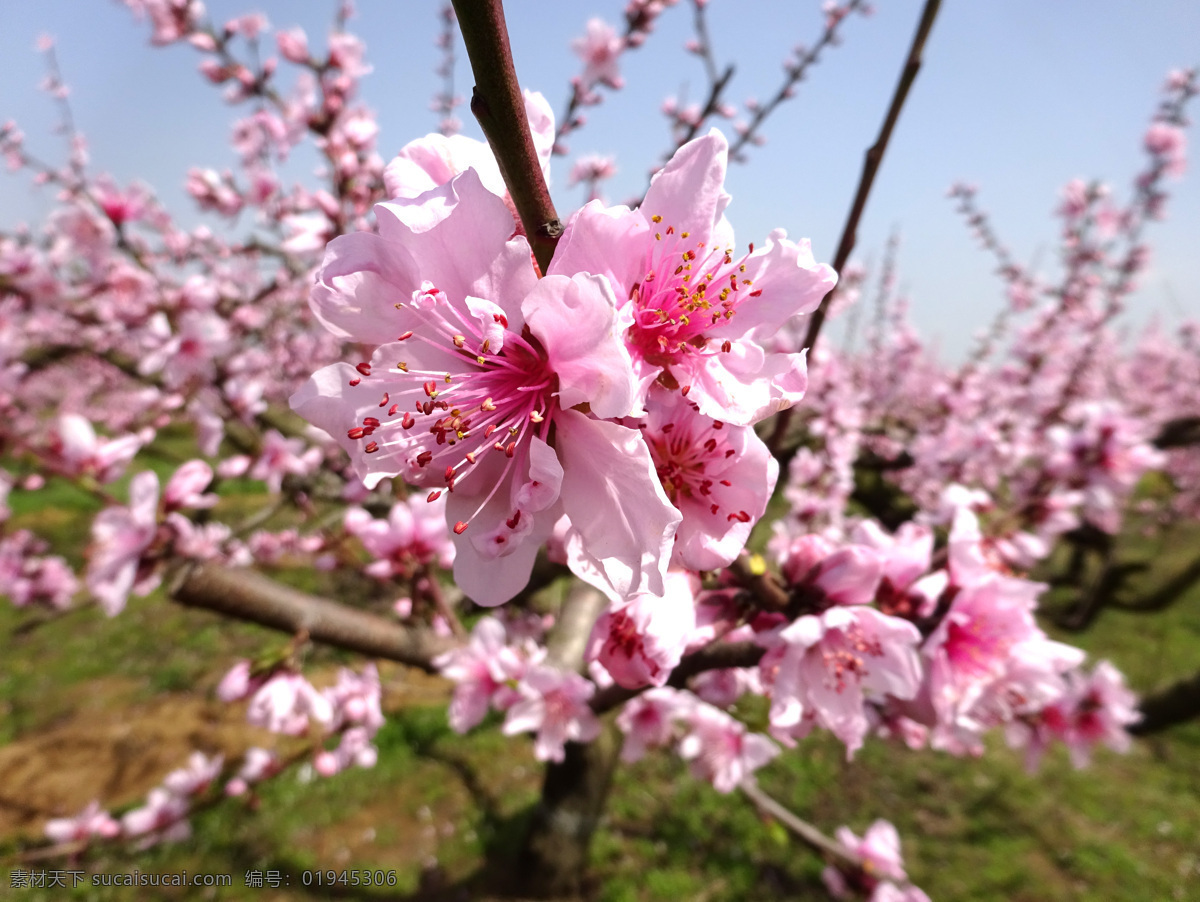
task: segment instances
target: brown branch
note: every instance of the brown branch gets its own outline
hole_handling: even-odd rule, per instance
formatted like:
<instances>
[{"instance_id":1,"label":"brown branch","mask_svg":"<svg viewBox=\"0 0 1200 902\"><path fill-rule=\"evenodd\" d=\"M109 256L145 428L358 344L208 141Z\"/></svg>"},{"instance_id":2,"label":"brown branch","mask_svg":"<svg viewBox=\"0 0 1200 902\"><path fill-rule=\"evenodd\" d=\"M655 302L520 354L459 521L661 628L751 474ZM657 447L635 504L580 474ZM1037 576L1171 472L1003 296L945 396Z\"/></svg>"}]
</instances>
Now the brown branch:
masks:
<instances>
[{"instance_id":1,"label":"brown branch","mask_svg":"<svg viewBox=\"0 0 1200 902\"><path fill-rule=\"evenodd\" d=\"M941 4L939 0L926 0L919 23L879 134L874 144L867 150L856 194L843 230L833 265L834 271L842 272L856 244L858 224L863 214L869 195L895 126L909 92L921 67L924 47ZM837 291L836 285L825 297L811 318L803 345L811 353ZM777 450L787 430L791 415L790 408L779 413L769 444L773 452Z\"/></svg>"},{"instance_id":2,"label":"brown branch","mask_svg":"<svg viewBox=\"0 0 1200 902\"><path fill-rule=\"evenodd\" d=\"M290 634L305 632L311 640L369 656L393 660L434 673L433 659L439 654L456 646L453 640L437 636L426 630L409 628L393 621L285 586L251 570L228 568L217 564L201 563L182 572L172 592L173 599L184 605L208 610L236 619L252 622Z\"/></svg>"},{"instance_id":3,"label":"brown branch","mask_svg":"<svg viewBox=\"0 0 1200 902\"><path fill-rule=\"evenodd\" d=\"M476 82L470 106L487 138L541 271L546 272L563 228L550 197L528 124L523 97L516 76L501 0L452 0Z\"/></svg>"},{"instance_id":4,"label":"brown branch","mask_svg":"<svg viewBox=\"0 0 1200 902\"><path fill-rule=\"evenodd\" d=\"M757 666L766 650L752 642L727 642L719 640L683 657L680 663L672 672L666 685L683 690L691 677L710 670ZM589 703L595 713L600 714L612 709L637 696L650 687L638 689L627 689L616 684L598 692Z\"/></svg>"},{"instance_id":5,"label":"brown branch","mask_svg":"<svg viewBox=\"0 0 1200 902\"><path fill-rule=\"evenodd\" d=\"M1191 446L1200 444L1200 416L1186 416L1173 419L1163 423L1158 434L1152 441L1153 446L1162 449L1166 449Z\"/></svg>"},{"instance_id":6,"label":"brown branch","mask_svg":"<svg viewBox=\"0 0 1200 902\"><path fill-rule=\"evenodd\" d=\"M1200 671L1198 673L1150 696L1142 697L1139 708L1143 718L1128 729L1133 736L1146 736L1157 733L1200 716Z\"/></svg>"}]
</instances>

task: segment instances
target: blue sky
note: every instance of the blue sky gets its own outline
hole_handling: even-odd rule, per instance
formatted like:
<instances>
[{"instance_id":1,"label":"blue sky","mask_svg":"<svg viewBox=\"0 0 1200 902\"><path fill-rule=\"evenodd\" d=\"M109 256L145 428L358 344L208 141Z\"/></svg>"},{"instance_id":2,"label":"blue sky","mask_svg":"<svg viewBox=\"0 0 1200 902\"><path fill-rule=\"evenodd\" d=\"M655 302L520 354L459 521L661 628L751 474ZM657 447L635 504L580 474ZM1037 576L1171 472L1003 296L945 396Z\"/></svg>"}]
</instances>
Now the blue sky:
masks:
<instances>
[{"instance_id":1,"label":"blue sky","mask_svg":"<svg viewBox=\"0 0 1200 902\"><path fill-rule=\"evenodd\" d=\"M1131 3L1114 0L946 0L927 49L926 61L892 142L860 231L857 259L878 261L891 230L901 232L900 283L913 300L913 317L922 334L936 338L947 356L957 356L1001 306L1002 290L989 257L977 249L944 193L956 179L975 183L996 227L1019 260L1052 267L1057 223L1051 217L1059 188L1072 177L1104 179L1122 200L1144 160L1140 140L1168 69L1200 64L1200 5L1190 0ZM89 139L94 170L150 183L177 214L186 206L182 184L188 166L231 167L228 134L235 114L194 70L201 57L189 47L152 48L147 29L117 3L75 0L0 3L0 120L16 120L39 155L59 159L53 105L36 87L45 72L34 42L42 32L55 37L76 120ZM766 124L767 146L752 150L749 165L731 167L727 186L734 199L728 213L740 242L759 241L775 226L812 239L818 259L831 259L866 148L877 130L920 10L919 0L879 0L875 16L848 21L843 46L830 50L792 100ZM700 61L681 50L691 33L691 5L683 2L666 12L646 45L622 58L626 87L587 112L589 124L570 138L571 151L615 154L620 171L608 190L614 202L641 191L650 165L670 144L660 105L667 94L697 99L707 90ZM378 115L384 156L434 127L436 4L430 0L361 0L352 29L365 38L374 72L363 81L362 98ZM790 46L816 39L821 19L818 0L711 0L710 30L719 60L738 67L726 98L736 103L774 93ZM1150 227L1154 263L1132 305L1134 323L1156 314L1169 325L1200 314L1200 181L1193 170L1173 184L1168 220ZM510 0L507 8L518 73L524 85L544 92L557 112L563 109L578 64L568 46L592 14L620 22L621 1ZM333 0L250 3L209 0L208 9L216 22L249 10L263 10L275 28L301 24L318 47L332 17ZM0 175L0 228L40 217L52 199L22 176ZM567 189L565 162L555 170L554 197L563 216L581 201L580 191ZM457 77L461 92L469 94L471 75L461 52ZM463 109L468 134L479 134Z\"/></svg>"}]
</instances>

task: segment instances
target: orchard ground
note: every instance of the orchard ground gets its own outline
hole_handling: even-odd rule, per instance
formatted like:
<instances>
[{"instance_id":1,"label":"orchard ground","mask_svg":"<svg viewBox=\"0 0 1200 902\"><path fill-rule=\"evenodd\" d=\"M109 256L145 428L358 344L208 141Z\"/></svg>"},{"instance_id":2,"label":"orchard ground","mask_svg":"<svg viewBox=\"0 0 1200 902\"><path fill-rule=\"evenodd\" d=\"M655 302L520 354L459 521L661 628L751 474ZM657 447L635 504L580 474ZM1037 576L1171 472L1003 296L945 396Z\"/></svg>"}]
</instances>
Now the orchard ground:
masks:
<instances>
[{"instance_id":1,"label":"orchard ground","mask_svg":"<svg viewBox=\"0 0 1200 902\"><path fill-rule=\"evenodd\" d=\"M840 743L830 735L815 735L759 772L760 785L791 809L829 832L844 822L860 833L877 817L889 817L900 830L909 875L935 899L1028 902L1200 899L1200 723L1136 742L1126 757L1101 750L1090 768L1077 772L1057 747L1033 775L996 735L984 759L971 763L872 740L850 764ZM540 787L540 770L527 744L484 727L463 738L449 731L444 713L452 684L397 665L381 667L387 723L375 740L380 752L376 768L305 781L303 767L263 784L260 805L229 798L194 815L192 840L139 853L114 847L88 857L87 873L230 874L232 888L158 888L156 898L281 899L477 899L501 885ZM286 637L176 606L159 591L110 620L93 606L53 617L0 605L0 627L6 646L0 689L0 897L33 900L64 898L63 891L9 888L12 869L71 868L70 861L25 858L48 818L75 814L94 798L112 810L133 805L195 749L234 760L251 744L287 751L287 741L246 726L243 707L223 705L212 690L233 661L284 645ZM737 794L723 796L689 776L682 760L662 752L637 765L619 768L605 821L595 841L588 898L602 900L823 898L820 860ZM1143 693L1195 672L1200 663L1200 586L1171 607L1153 616L1106 610L1088 633L1058 636L1116 664ZM76 550L79 565L96 502L64 483L38 495L35 510L13 495L14 523ZM1143 541L1132 523L1123 541L1126 559L1153 559L1155 582L1184 568L1200 539L1200 531ZM369 869L396 872L395 887L302 887L303 870ZM262 503L262 485L247 481L225 486L225 513ZM305 658L317 686L332 681L342 655L318 647ZM72 898L135 899L146 890L84 887ZM247 871L289 875L290 888L245 887ZM157 442L163 474L171 471L185 438ZM361 586L299 584L340 599L362 595ZM765 726L765 709L737 712L752 725Z\"/></svg>"}]
</instances>

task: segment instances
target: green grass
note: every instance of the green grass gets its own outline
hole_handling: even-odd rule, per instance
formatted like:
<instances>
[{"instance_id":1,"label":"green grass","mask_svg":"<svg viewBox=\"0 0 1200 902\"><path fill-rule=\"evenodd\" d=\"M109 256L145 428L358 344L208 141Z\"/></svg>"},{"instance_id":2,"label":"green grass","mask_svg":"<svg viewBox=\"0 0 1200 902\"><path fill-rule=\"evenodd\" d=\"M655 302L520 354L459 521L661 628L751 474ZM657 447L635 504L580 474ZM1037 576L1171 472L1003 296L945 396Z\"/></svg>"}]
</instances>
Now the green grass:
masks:
<instances>
[{"instance_id":1,"label":"green grass","mask_svg":"<svg viewBox=\"0 0 1200 902\"><path fill-rule=\"evenodd\" d=\"M830 736L814 736L761 771L760 784L779 801L829 833L843 823L860 833L876 818L890 818L900 831L909 874L933 899L981 902L1135 902L1200 898L1200 723L1137 743L1127 757L1101 750L1091 768L1077 772L1058 748L1033 775L996 735L982 760L965 760L871 741L851 763ZM537 797L540 775L527 739L507 740L493 726L461 738L448 730L443 705L394 705L378 738L378 766L302 783L295 769L266 784L256 805L228 799L193 817L193 840L140 853L116 848L101 851L84 865L89 872L229 873L234 886L209 895L189 888L155 890L162 899L456 898L432 895L436 887L460 888L465 898L486 898L496 873L483 863L510 862ZM158 595L131 601L125 613L111 620L93 607L23 628L40 616L0 604L0 635L6 636L0 675L0 744L107 719L116 724L150 705L202 704L232 661L282 644L287 638L176 606ZM606 818L595 839L588 896L605 902L821 898L821 861L738 795L723 796L688 776L686 765L668 753L618 770ZM1148 616L1106 610L1087 633L1054 635L1113 661L1139 690L1151 690L1200 669L1200 589L1194 588L1169 610ZM35 509L19 491L12 499L15 522L58 542L80 541L95 502L65 484L51 486L54 508ZM304 891L297 881L306 868L369 868L396 871L394 889ZM1200 544L1192 531L1160 544L1131 538L1125 553L1155 562L1139 591L1186 564ZM48 890L11 891L25 900L146 898L145 890L87 887L68 895ZM292 877L291 888L247 889L242 878L249 870L277 870ZM317 649L308 658L314 670L325 673L347 656ZM0 839L1 872L31 839ZM402 688L414 678L397 668L385 671L385 684ZM227 487L227 503L251 507L254 500ZM126 805L96 787L83 796ZM751 703L744 713L751 722L763 713ZM233 729L213 722L213 736ZM0 898L10 891L1 873Z\"/></svg>"}]
</instances>

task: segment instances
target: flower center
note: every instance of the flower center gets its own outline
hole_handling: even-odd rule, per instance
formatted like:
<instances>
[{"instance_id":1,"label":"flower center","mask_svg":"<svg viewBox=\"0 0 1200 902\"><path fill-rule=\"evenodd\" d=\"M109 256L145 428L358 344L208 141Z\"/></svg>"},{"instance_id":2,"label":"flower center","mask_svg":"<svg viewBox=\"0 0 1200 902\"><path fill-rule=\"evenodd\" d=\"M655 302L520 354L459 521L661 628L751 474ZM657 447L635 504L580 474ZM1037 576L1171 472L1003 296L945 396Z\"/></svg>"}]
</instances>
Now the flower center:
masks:
<instances>
[{"instance_id":1,"label":"flower center","mask_svg":"<svg viewBox=\"0 0 1200 902\"><path fill-rule=\"evenodd\" d=\"M689 232L677 232L672 224L655 233L655 242L648 256L646 273L631 289L630 296L634 309L634 321L630 329L630 344L646 361L657 366L668 367L687 355L699 353L707 343L706 331L732 319L740 302L746 297L761 295L761 291L751 290L752 280L745 278L745 257L735 262L731 249L708 248L704 242L689 242ZM663 217L654 215L651 222L659 226ZM730 351L730 342L726 341L720 350Z\"/></svg>"},{"instance_id":2,"label":"flower center","mask_svg":"<svg viewBox=\"0 0 1200 902\"><path fill-rule=\"evenodd\" d=\"M692 423L676 421L666 423L656 433L645 429L643 434L655 465L657 475L668 498L675 507L681 509L684 502L692 502L705 508L714 516L720 513L721 507L714 493L721 490L715 486L731 487L732 483L727 478L715 479L709 475L710 469L720 473L726 460L736 453L735 449L728 446L722 421L711 421L711 432L706 439L703 429L698 436L692 429ZM746 511L738 510L729 514L727 519L747 522L751 517Z\"/></svg>"},{"instance_id":3,"label":"flower center","mask_svg":"<svg viewBox=\"0 0 1200 902\"><path fill-rule=\"evenodd\" d=\"M827 685L839 693L844 691L848 682L859 683L868 675L867 657L882 657L883 651L878 639L866 635L858 624L850 624L837 630L831 630L821 644L820 653L826 672Z\"/></svg>"},{"instance_id":4,"label":"flower center","mask_svg":"<svg viewBox=\"0 0 1200 902\"><path fill-rule=\"evenodd\" d=\"M516 460L525 458L530 434L546 439L556 407L557 380L537 339L525 329L525 335L509 331L507 319L497 306L484 302L468 312L447 301L443 293L427 282L405 307L422 318L422 329L406 331L399 340L421 342L412 362L402 359L384 372L373 372L368 362L356 366L363 379L351 380L352 387L368 379L382 390L379 416L366 416L346 433L350 439L365 441L363 452L398 458L405 481L432 489L427 500L436 500L444 490L453 492L458 482L485 461L494 461L494 484L479 508L488 502ZM467 525L461 522L455 529L460 533Z\"/></svg>"}]
</instances>

